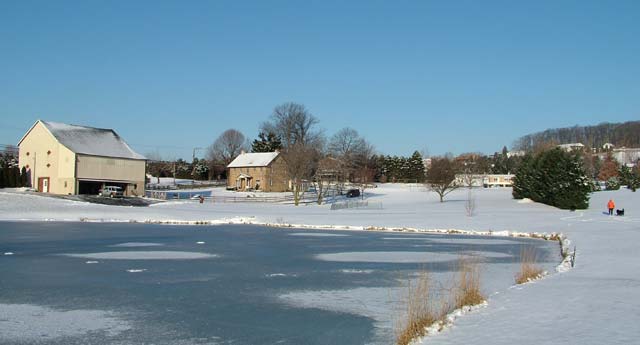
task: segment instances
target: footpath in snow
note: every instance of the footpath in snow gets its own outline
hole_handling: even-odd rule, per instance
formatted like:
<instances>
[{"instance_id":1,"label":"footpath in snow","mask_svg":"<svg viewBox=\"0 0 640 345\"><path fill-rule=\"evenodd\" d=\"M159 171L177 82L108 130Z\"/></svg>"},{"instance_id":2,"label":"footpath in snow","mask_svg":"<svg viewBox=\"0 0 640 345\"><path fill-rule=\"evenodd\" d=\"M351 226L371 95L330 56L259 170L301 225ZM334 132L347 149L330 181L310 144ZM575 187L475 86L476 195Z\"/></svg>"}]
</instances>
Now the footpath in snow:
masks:
<instances>
[{"instance_id":1,"label":"footpath in snow","mask_svg":"<svg viewBox=\"0 0 640 345\"><path fill-rule=\"evenodd\" d=\"M431 344L640 344L640 299L637 294L640 289L640 261L637 254L640 236L640 194L625 190L593 193L589 210L570 212L535 203L524 203L511 199L510 189L474 190L476 207L474 217L467 217L465 208L466 190L459 190L449 195L445 203L439 203L435 194L426 192L423 188L389 184L370 190L370 200L383 203L383 210L354 209L331 211L328 205L312 205L295 207L291 205L250 203L199 203L192 201L168 202L141 208L98 205L25 194L0 192L0 220L47 221L119 221L157 222L168 221L221 223L240 218L259 223L296 224L344 228L407 227L421 229L454 229L485 232L512 231L519 232L564 233L577 248L576 267L564 273L553 274L541 281L507 289L490 297L488 306L457 319L451 328L422 341ZM626 217L611 217L603 214L608 198L613 198L620 209L625 207Z\"/></svg>"}]
</instances>

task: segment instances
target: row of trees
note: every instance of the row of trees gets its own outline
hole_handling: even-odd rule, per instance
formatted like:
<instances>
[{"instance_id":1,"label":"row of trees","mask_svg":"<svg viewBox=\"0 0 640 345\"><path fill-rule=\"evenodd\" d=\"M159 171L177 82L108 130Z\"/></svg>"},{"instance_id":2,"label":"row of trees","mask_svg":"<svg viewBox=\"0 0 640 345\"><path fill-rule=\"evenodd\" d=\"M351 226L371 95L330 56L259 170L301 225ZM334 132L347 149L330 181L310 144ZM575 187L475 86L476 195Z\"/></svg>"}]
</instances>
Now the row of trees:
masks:
<instances>
[{"instance_id":1,"label":"row of trees","mask_svg":"<svg viewBox=\"0 0 640 345\"><path fill-rule=\"evenodd\" d=\"M606 143L611 143L617 146L636 147L640 147L640 138L638 134L640 131L640 121L631 121L623 123L603 123L593 126L578 126L563 128L551 129L523 136L515 141L513 147L519 150L534 151L537 147L544 146L551 142L553 145L572 143L582 143L588 147L600 149Z\"/></svg>"}]
</instances>

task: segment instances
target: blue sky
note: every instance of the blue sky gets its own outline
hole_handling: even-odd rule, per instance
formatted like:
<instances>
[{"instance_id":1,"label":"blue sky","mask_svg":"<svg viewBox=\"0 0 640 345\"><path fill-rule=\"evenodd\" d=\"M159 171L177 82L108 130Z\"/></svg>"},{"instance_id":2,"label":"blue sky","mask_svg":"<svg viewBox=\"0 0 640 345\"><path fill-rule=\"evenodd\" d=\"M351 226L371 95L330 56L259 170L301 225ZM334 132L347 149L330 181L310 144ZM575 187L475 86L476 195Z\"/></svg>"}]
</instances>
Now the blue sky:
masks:
<instances>
[{"instance_id":1,"label":"blue sky","mask_svg":"<svg viewBox=\"0 0 640 345\"><path fill-rule=\"evenodd\" d=\"M304 104L320 119L320 126L329 136L345 126L355 128L384 154L406 154L427 148L431 154L497 151L521 135L548 128L640 119L640 1L364 1L170 1L0 1L0 144L15 144L36 119L114 128L141 154L158 150L167 158L191 157L192 148L208 146L224 129L237 128L252 140L276 104L292 101Z\"/></svg>"}]
</instances>

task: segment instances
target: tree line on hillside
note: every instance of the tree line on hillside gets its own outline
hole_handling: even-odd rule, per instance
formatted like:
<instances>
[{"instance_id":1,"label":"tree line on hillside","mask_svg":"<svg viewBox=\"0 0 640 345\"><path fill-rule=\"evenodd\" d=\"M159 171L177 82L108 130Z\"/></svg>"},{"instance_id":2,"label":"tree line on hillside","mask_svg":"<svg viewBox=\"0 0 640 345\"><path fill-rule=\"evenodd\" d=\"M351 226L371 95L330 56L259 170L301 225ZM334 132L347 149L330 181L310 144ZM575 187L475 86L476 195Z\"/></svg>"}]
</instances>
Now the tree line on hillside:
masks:
<instances>
[{"instance_id":1,"label":"tree line on hillside","mask_svg":"<svg viewBox=\"0 0 640 345\"><path fill-rule=\"evenodd\" d=\"M517 150L533 151L542 146L555 145L573 143L581 143L590 148L601 149L605 143L611 143L618 147L640 147L640 121L630 121L622 123L603 123L593 126L576 126L564 128L548 129L544 131L530 134L518 138L513 144L513 148Z\"/></svg>"}]
</instances>

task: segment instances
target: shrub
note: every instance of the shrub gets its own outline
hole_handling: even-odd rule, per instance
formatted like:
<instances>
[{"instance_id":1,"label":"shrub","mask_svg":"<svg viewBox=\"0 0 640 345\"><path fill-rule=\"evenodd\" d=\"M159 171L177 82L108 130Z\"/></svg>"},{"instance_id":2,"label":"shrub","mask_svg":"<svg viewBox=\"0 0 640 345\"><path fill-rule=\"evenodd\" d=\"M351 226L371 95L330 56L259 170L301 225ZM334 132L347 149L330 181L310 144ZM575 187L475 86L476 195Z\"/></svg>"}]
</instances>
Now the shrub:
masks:
<instances>
[{"instance_id":1,"label":"shrub","mask_svg":"<svg viewBox=\"0 0 640 345\"><path fill-rule=\"evenodd\" d=\"M610 177L606 182L606 190L619 190L620 188L620 181L615 177Z\"/></svg>"}]
</instances>

